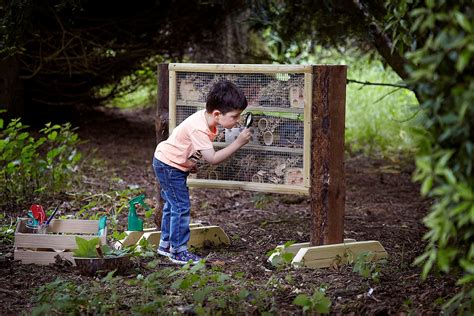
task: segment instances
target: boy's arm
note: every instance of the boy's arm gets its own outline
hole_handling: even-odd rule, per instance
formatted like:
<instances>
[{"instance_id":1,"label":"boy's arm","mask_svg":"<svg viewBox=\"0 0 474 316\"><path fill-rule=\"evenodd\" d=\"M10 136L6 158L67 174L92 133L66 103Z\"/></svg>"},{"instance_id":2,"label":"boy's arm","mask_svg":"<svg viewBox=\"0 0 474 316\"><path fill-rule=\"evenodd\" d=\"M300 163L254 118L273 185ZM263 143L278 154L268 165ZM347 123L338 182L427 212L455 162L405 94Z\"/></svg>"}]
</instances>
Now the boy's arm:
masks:
<instances>
[{"instance_id":1,"label":"boy's arm","mask_svg":"<svg viewBox=\"0 0 474 316\"><path fill-rule=\"evenodd\" d=\"M201 150L202 157L209 163L213 165L219 164L227 159L234 153L239 149L250 141L251 137L251 133L250 129L246 128L239 135L236 140L226 147L216 152L213 148L205 150Z\"/></svg>"}]
</instances>

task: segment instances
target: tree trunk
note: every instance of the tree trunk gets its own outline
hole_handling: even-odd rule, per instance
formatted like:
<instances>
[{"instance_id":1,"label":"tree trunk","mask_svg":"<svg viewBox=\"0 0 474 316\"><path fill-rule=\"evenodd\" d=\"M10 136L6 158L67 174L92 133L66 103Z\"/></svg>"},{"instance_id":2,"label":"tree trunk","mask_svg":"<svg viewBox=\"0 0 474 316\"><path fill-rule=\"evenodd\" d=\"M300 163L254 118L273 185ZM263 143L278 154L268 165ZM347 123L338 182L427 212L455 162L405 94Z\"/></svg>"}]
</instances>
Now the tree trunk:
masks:
<instances>
[{"instance_id":1,"label":"tree trunk","mask_svg":"<svg viewBox=\"0 0 474 316\"><path fill-rule=\"evenodd\" d=\"M23 96L24 90L22 81L19 77L19 67L18 62L15 57L8 57L0 60L0 109L7 109L6 118L16 118L24 115L24 101Z\"/></svg>"},{"instance_id":2,"label":"tree trunk","mask_svg":"<svg viewBox=\"0 0 474 316\"><path fill-rule=\"evenodd\" d=\"M155 118L156 145L162 141L167 139L169 135L169 77L168 64L158 64L157 77L158 86L157 103ZM157 198L158 204L155 210L154 217L154 222L157 228L161 228L162 217L163 201L161 194L161 189L157 180L157 186L158 194Z\"/></svg>"}]
</instances>

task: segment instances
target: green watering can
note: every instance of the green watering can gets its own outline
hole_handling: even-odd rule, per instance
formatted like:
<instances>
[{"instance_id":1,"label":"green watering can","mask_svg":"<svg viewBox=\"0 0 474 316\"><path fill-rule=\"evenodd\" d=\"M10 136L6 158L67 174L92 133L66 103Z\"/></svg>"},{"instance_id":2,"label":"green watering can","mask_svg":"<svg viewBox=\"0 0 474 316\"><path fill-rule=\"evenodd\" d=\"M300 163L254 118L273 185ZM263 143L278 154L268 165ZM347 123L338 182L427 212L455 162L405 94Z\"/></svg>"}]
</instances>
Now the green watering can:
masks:
<instances>
[{"instance_id":1,"label":"green watering can","mask_svg":"<svg viewBox=\"0 0 474 316\"><path fill-rule=\"evenodd\" d=\"M128 227L128 231L143 231L143 220L138 217L136 210L136 205L139 204L145 208L147 212L152 210L151 209L144 201L145 197L145 195L141 195L134 198L129 201Z\"/></svg>"}]
</instances>

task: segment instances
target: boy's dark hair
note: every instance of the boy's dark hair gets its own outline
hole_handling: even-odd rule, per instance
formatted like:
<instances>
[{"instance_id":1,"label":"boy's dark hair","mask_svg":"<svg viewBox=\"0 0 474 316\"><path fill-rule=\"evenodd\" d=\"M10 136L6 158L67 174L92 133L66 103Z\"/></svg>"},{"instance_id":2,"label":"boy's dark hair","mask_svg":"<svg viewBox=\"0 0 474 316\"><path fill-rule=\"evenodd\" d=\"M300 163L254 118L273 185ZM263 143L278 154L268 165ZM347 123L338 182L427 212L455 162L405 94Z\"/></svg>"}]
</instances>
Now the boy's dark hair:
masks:
<instances>
[{"instance_id":1,"label":"boy's dark hair","mask_svg":"<svg viewBox=\"0 0 474 316\"><path fill-rule=\"evenodd\" d=\"M206 104L206 109L208 113L210 113L215 110L219 110L223 114L227 113L234 110L244 110L247 106L247 100L242 90L230 81L226 80L222 80L214 84L211 89L207 97Z\"/></svg>"}]
</instances>

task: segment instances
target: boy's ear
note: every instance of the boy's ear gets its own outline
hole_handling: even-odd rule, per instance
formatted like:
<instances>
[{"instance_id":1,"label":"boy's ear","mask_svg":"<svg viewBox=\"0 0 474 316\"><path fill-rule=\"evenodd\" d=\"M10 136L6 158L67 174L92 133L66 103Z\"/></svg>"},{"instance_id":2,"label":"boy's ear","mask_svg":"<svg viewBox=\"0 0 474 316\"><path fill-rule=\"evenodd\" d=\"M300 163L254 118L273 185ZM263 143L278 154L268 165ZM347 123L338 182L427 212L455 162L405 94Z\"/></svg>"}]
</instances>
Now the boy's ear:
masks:
<instances>
[{"instance_id":1,"label":"boy's ear","mask_svg":"<svg viewBox=\"0 0 474 316\"><path fill-rule=\"evenodd\" d=\"M220 116L222 115L221 111L217 110L213 110L211 114L214 119L215 119Z\"/></svg>"}]
</instances>

